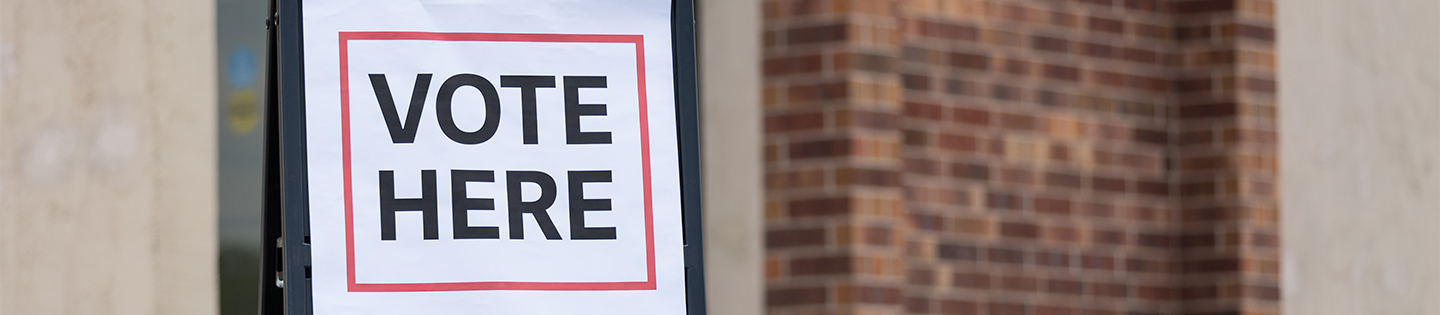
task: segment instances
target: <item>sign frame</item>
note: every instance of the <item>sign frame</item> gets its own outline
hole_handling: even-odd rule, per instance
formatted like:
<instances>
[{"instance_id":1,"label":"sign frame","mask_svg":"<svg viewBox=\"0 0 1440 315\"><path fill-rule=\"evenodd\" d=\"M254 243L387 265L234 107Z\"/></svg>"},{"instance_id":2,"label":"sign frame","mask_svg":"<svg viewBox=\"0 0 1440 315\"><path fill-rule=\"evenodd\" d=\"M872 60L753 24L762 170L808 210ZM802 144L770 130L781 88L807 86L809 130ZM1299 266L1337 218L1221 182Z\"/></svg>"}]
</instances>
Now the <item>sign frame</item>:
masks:
<instances>
[{"instance_id":1,"label":"sign frame","mask_svg":"<svg viewBox=\"0 0 1440 315\"><path fill-rule=\"evenodd\" d=\"M260 289L260 314L268 314L313 315L311 270L305 112L305 99L301 0L269 0L270 8L266 24L267 31L264 133L263 228ZM704 273L701 188L701 170L694 0L671 0L672 49L681 199L686 307L688 315L704 315L706 308Z\"/></svg>"}]
</instances>

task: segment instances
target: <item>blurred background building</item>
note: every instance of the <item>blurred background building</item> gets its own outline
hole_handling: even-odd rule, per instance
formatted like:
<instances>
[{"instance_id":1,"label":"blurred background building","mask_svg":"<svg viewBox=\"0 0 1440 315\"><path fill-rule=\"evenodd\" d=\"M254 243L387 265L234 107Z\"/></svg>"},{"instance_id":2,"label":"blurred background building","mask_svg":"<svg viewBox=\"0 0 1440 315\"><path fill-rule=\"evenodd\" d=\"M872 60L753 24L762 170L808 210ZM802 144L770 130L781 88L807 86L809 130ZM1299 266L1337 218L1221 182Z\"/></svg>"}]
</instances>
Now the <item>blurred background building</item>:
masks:
<instances>
[{"instance_id":1,"label":"blurred background building","mask_svg":"<svg viewBox=\"0 0 1440 315\"><path fill-rule=\"evenodd\" d=\"M1440 0L700 0L699 18L709 306L712 314L1074 314L1440 314L1440 78ZM0 0L0 314L255 314L259 276L259 216L265 0Z\"/></svg>"}]
</instances>

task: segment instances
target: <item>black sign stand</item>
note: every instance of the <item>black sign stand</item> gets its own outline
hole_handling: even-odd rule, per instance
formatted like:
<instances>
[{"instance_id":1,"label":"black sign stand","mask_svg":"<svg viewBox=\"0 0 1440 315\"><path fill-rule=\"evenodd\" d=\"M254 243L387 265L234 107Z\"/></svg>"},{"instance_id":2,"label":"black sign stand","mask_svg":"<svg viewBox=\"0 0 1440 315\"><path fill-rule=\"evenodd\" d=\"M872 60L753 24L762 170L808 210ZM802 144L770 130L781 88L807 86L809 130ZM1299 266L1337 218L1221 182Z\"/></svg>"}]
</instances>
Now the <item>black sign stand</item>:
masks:
<instances>
[{"instance_id":1,"label":"black sign stand","mask_svg":"<svg viewBox=\"0 0 1440 315\"><path fill-rule=\"evenodd\" d=\"M262 273L260 307L262 314L308 315L312 313L311 303L308 193L305 140L303 60L300 0L270 0L270 16L267 20L267 67L265 163L263 229Z\"/></svg>"},{"instance_id":2,"label":"black sign stand","mask_svg":"<svg viewBox=\"0 0 1440 315\"><path fill-rule=\"evenodd\" d=\"M260 315L309 315L313 313L312 303L306 145L304 110L303 49L300 0L269 0L270 5L267 32L263 209L263 248L261 258ZM672 42L677 130L680 158L687 315L702 315L706 313L704 284L701 186L694 0L672 0Z\"/></svg>"},{"instance_id":3,"label":"black sign stand","mask_svg":"<svg viewBox=\"0 0 1440 315\"><path fill-rule=\"evenodd\" d=\"M695 13L694 0L672 0L672 44L675 80L677 138L679 143L684 243L687 315L706 315L705 282L703 260L702 187L697 79Z\"/></svg>"}]
</instances>

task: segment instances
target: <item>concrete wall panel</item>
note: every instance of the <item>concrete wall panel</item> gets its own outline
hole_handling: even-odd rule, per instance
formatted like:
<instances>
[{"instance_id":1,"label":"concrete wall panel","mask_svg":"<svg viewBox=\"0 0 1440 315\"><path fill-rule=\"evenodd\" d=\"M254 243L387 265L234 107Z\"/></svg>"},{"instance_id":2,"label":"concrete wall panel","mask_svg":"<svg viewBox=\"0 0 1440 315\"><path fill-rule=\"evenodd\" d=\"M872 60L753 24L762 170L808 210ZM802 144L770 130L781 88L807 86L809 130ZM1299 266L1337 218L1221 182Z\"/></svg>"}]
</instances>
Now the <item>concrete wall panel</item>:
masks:
<instances>
[{"instance_id":1,"label":"concrete wall panel","mask_svg":"<svg viewBox=\"0 0 1440 315\"><path fill-rule=\"evenodd\" d=\"M214 29L213 1L157 0L63 1L15 0L0 2L0 314L210 314L215 312Z\"/></svg>"},{"instance_id":2,"label":"concrete wall panel","mask_svg":"<svg viewBox=\"0 0 1440 315\"><path fill-rule=\"evenodd\" d=\"M1284 308L1286 314L1440 314L1440 19L1440 1L1426 0L1347 1L1343 0L1290 0L1279 3L1280 126L1284 253Z\"/></svg>"},{"instance_id":3,"label":"concrete wall panel","mask_svg":"<svg viewBox=\"0 0 1440 315\"><path fill-rule=\"evenodd\" d=\"M763 234L762 219L760 60L760 2L756 0L697 0L701 97L706 257L708 310L711 315L738 315L761 314L763 286L762 251Z\"/></svg>"}]
</instances>

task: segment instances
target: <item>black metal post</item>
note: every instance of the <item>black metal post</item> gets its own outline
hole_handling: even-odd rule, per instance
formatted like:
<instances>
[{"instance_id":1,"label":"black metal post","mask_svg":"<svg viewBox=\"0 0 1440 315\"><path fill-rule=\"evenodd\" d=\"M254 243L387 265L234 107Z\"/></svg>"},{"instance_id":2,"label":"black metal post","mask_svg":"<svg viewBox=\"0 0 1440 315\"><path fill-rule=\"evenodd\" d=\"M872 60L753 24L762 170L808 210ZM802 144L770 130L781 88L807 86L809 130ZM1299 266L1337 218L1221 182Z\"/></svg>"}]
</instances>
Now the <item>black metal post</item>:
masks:
<instances>
[{"instance_id":1,"label":"black metal post","mask_svg":"<svg viewBox=\"0 0 1440 315\"><path fill-rule=\"evenodd\" d=\"M279 170L278 88L277 69L278 51L274 18L277 14L276 0L270 0L268 14L266 20L267 37L265 59L265 95L263 128L264 128L262 208L262 245L260 268L259 309L260 315L284 315L283 289L279 284L282 262L280 249L278 245L281 239L282 227L280 200L281 193Z\"/></svg>"},{"instance_id":2,"label":"black metal post","mask_svg":"<svg viewBox=\"0 0 1440 315\"><path fill-rule=\"evenodd\" d=\"M278 0L275 30L278 53L277 64L278 94L279 102L277 117L279 133L279 169L281 192L283 256L285 310L287 315L308 315L313 313L312 306L310 240L308 217L308 196L305 103L304 99L303 46L301 0Z\"/></svg>"},{"instance_id":3,"label":"black metal post","mask_svg":"<svg viewBox=\"0 0 1440 315\"><path fill-rule=\"evenodd\" d=\"M308 224L308 186L306 181L304 116L300 10L299 0L270 0L269 16L267 20L266 87L263 211L263 244L261 270L260 315L307 315L312 313L311 300L309 237Z\"/></svg>"},{"instance_id":4,"label":"black metal post","mask_svg":"<svg viewBox=\"0 0 1440 315\"><path fill-rule=\"evenodd\" d=\"M701 182L701 160L699 138L699 113L697 101L697 80L695 14L694 0L673 0L672 5L672 51L674 66L674 78L677 132L681 169L682 213L684 224L684 242L687 315L704 315L706 311L703 245Z\"/></svg>"}]
</instances>

